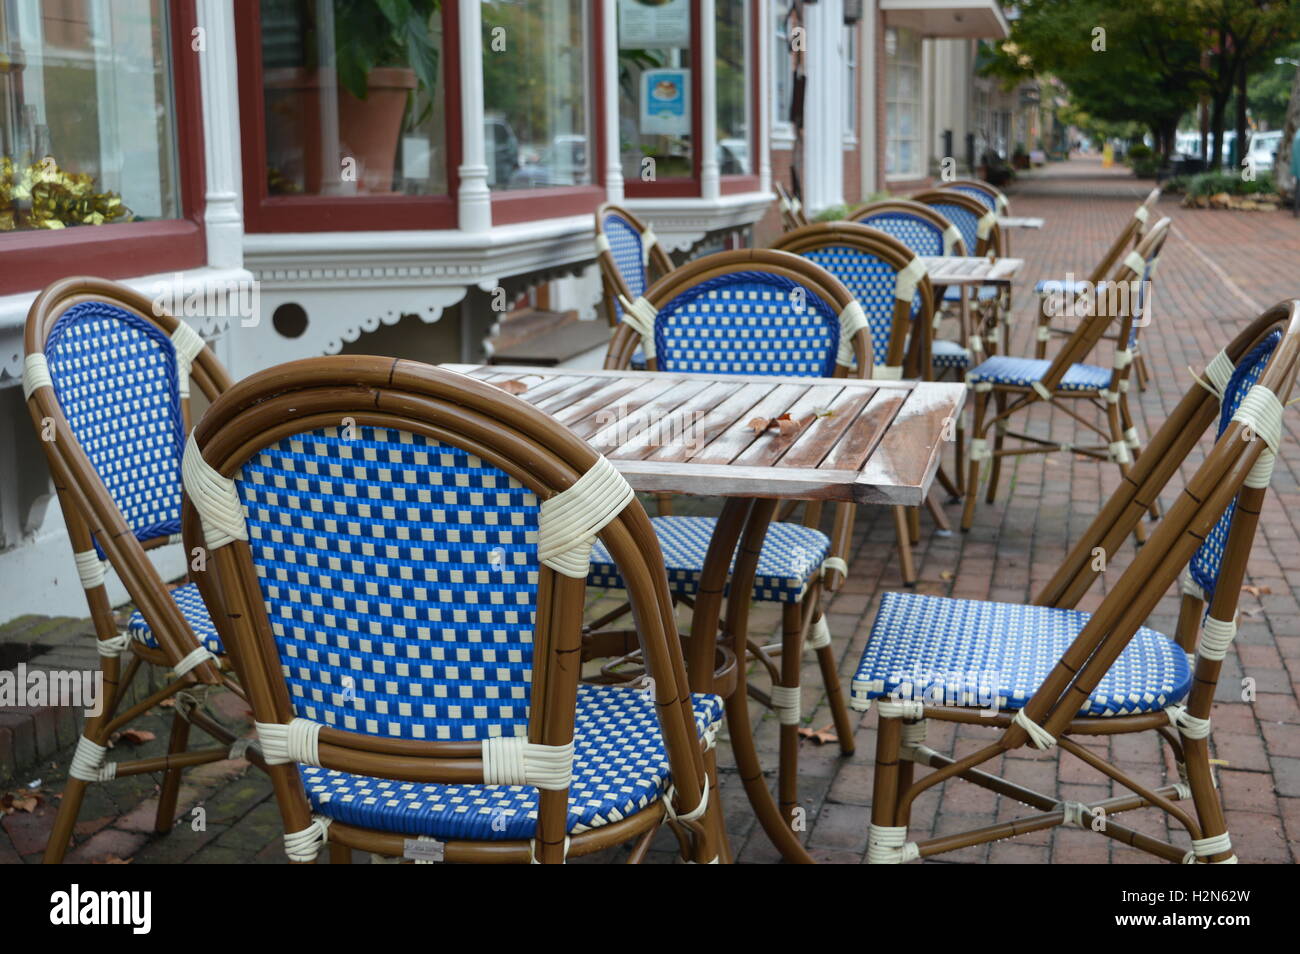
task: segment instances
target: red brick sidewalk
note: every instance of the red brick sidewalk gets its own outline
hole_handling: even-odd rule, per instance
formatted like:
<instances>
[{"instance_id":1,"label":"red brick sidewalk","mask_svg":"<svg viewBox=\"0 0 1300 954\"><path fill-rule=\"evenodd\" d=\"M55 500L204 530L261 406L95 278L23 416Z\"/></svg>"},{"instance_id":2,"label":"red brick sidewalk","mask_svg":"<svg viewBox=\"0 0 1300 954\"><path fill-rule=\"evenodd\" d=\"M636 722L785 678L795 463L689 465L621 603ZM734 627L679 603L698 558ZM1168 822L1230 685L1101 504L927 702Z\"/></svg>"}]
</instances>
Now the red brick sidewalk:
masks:
<instances>
[{"instance_id":1,"label":"red brick sidewalk","mask_svg":"<svg viewBox=\"0 0 1300 954\"><path fill-rule=\"evenodd\" d=\"M1243 594L1240 635L1227 660L1213 717L1221 787L1235 849L1243 862L1293 862L1300 853L1300 711L1296 694L1300 663L1300 492L1300 431L1295 413L1287 415L1288 450L1280 457L1248 575L1262 595ZM1187 365L1200 365L1257 312L1283 298L1300 295L1300 223L1287 214L1183 210L1170 198L1158 207L1176 223L1158 274L1154 323L1143 332L1143 348L1155 379L1150 390L1135 395L1139 431L1149 436L1191 381ZM1001 500L978 508L974 530L943 539L925 534L917 553L921 592L1021 602L1031 599L1117 482L1114 467L1061 454L1020 458L1005 479ZM138 863L283 861L280 820L266 779L240 761L192 770L182 793L183 817L166 838L150 834L156 779L145 776L92 787L78 832L77 859L132 858ZM1027 292L1037 278L1087 273L1150 187L1120 170L1102 171L1098 162L1079 160L1028 176L1010 193L1014 214L1045 217L1044 231L1013 234L1013 253L1027 262L1017 289L1013 353L1027 353L1035 301ZM859 863L866 856L876 715L869 714L860 722L857 756L841 760L836 746L804 745L801 783L809 818L808 847L820 861ZM887 513L864 511L859 519L851 577L830 606L829 617L847 683L862 650L880 591L901 585L893 559L893 528ZM1083 831L1060 829L941 856L952 862L1148 862L1149 856ZM914 805L912 838L945 833L1024 815L1024 807L962 782L927 792ZM1088 801L1118 794L1110 782L1073 760L1021 751L989 767L1013 780L1061 798ZM39 774L49 801L36 813L16 812L0 819L0 861L37 860L65 774L68 753ZM772 862L775 853L753 820L723 745L722 795L736 853L741 861ZM1162 753L1152 739L1133 737L1095 742L1095 750L1143 780L1160 781ZM928 744L941 752L967 753L990 738L988 730L932 725ZM1182 844L1187 836L1167 826L1160 812L1128 813L1124 823ZM804 711L813 727L831 721L819 696L816 668L805 669ZM768 717L757 728L764 765L775 765L776 723ZM1171 592L1150 623L1170 633L1178 606ZM136 754L155 754L165 742L165 722L160 715L147 724L159 737L141 744ZM756 632L778 627L770 606L753 617ZM1072 425L1059 419L1049 422L1054 437L1071 440ZM225 721L237 722L241 715L227 697L218 704ZM1255 681L1255 702L1241 702L1243 679ZM1104 593L1099 585L1081 605L1092 609ZM194 804L203 807L204 829L196 832ZM1049 419L1041 413L1030 425L1047 431Z\"/></svg>"}]
</instances>

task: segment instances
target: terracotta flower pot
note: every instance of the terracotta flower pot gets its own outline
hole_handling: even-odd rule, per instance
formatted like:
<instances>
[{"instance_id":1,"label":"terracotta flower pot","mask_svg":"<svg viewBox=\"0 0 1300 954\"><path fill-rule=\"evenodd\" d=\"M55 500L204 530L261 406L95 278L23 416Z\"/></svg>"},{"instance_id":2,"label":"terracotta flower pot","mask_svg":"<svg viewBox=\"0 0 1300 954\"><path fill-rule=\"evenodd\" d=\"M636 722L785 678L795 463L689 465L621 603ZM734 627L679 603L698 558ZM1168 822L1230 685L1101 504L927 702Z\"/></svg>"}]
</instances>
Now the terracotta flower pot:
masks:
<instances>
[{"instance_id":1,"label":"terracotta flower pot","mask_svg":"<svg viewBox=\"0 0 1300 954\"><path fill-rule=\"evenodd\" d=\"M351 192L352 184L341 177L348 171L354 172L356 193L392 193L396 153L408 96L418 83L414 71L403 67L376 68L369 74L366 100L359 100L341 86L337 87L338 168L334 168L335 158L322 155L322 93L337 82L333 70L280 69L267 71L264 82L268 165L280 181L295 184L304 194Z\"/></svg>"}]
</instances>

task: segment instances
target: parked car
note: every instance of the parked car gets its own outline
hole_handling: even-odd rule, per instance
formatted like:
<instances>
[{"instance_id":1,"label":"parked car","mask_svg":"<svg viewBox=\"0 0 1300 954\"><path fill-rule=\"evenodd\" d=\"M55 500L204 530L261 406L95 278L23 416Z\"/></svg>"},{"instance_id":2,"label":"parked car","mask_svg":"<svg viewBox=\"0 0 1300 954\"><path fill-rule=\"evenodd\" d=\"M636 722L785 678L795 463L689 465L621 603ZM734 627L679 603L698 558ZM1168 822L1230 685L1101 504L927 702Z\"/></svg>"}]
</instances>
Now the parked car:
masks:
<instances>
[{"instance_id":1,"label":"parked car","mask_svg":"<svg viewBox=\"0 0 1300 954\"><path fill-rule=\"evenodd\" d=\"M488 170L488 187L505 187L511 180L520 163L518 140L509 124L499 113L489 113L484 116L483 124L486 162Z\"/></svg>"},{"instance_id":2,"label":"parked car","mask_svg":"<svg viewBox=\"0 0 1300 954\"><path fill-rule=\"evenodd\" d=\"M1281 143L1282 131L1278 130L1256 131L1250 139L1247 153L1247 157L1256 171L1270 171L1275 167L1276 155Z\"/></svg>"},{"instance_id":3,"label":"parked car","mask_svg":"<svg viewBox=\"0 0 1300 954\"><path fill-rule=\"evenodd\" d=\"M550 146L535 152L515 171L510 180L510 187L515 189L573 185L587 181L588 168L586 136L574 134L562 134L554 137Z\"/></svg>"}]
</instances>

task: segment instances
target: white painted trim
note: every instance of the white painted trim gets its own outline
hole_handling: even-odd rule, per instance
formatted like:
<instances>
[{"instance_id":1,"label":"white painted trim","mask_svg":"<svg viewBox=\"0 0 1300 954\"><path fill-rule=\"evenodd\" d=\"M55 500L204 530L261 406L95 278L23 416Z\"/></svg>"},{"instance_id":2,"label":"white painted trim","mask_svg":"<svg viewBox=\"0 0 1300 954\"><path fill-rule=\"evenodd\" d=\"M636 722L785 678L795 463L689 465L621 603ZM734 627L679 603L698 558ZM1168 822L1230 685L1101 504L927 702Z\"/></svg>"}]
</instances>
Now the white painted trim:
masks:
<instances>
[{"instance_id":1,"label":"white painted trim","mask_svg":"<svg viewBox=\"0 0 1300 954\"><path fill-rule=\"evenodd\" d=\"M883 88L878 92L876 80L877 60L876 10L874 4L866 2L860 26L858 70L861 108L860 121L862 125L860 137L861 188L864 196L880 190L877 174L877 95L883 96Z\"/></svg>"},{"instance_id":2,"label":"white painted trim","mask_svg":"<svg viewBox=\"0 0 1300 954\"><path fill-rule=\"evenodd\" d=\"M698 0L700 7L700 26L698 41L703 54L700 58L702 74L697 78L700 85L701 171L701 196L705 199L716 199L720 194L720 174L717 156L716 42L715 0Z\"/></svg>"},{"instance_id":3,"label":"white painted trim","mask_svg":"<svg viewBox=\"0 0 1300 954\"><path fill-rule=\"evenodd\" d=\"M620 135L618 65L617 0L602 0L602 44L604 52L604 68L601 80L603 86L606 159L605 176L607 201L621 203L624 197L624 186L620 145Z\"/></svg>"},{"instance_id":4,"label":"white painted trim","mask_svg":"<svg viewBox=\"0 0 1300 954\"><path fill-rule=\"evenodd\" d=\"M205 235L208 266L239 269L242 265L242 175L233 6L223 0L197 0L197 24L204 29L206 48L199 57L206 179Z\"/></svg>"},{"instance_id":5,"label":"white painted trim","mask_svg":"<svg viewBox=\"0 0 1300 954\"><path fill-rule=\"evenodd\" d=\"M758 12L757 22L751 24L751 28L760 40L758 44L758 92L759 100L757 104L758 126L756 133L760 192L768 194L771 190L771 159L770 154L772 146L772 83L768 77L771 66L771 42L774 32L771 0L762 0L757 4ZM751 91L755 84L751 83Z\"/></svg>"},{"instance_id":6,"label":"white painted trim","mask_svg":"<svg viewBox=\"0 0 1300 954\"><path fill-rule=\"evenodd\" d=\"M458 219L460 232L476 233L491 230L491 196L487 181L488 172L483 134L484 113L480 0L459 0L459 21L462 161L459 168Z\"/></svg>"},{"instance_id":7,"label":"white painted trim","mask_svg":"<svg viewBox=\"0 0 1300 954\"><path fill-rule=\"evenodd\" d=\"M841 141L843 130L843 60L840 41L843 35L842 0L819 0L817 4L804 5L804 15L807 19L807 81L804 105L805 128L804 139L804 203L807 213L811 216L843 202L843 163L841 150L817 148L815 144Z\"/></svg>"},{"instance_id":8,"label":"white painted trim","mask_svg":"<svg viewBox=\"0 0 1300 954\"><path fill-rule=\"evenodd\" d=\"M712 200L697 198L629 198L624 205L639 217L650 222L660 242L668 251L688 251L709 233L744 227L757 222L770 209L775 197L769 190L754 192L727 194Z\"/></svg>"}]
</instances>

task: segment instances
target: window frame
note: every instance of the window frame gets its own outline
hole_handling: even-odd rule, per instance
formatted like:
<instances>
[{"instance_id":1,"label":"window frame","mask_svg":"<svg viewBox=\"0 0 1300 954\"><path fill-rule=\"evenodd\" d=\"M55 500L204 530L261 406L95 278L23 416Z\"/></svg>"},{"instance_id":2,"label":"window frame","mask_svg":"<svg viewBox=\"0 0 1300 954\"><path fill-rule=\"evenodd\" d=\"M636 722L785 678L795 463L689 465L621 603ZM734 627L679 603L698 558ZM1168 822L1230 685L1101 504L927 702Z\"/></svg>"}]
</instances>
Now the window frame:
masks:
<instances>
[{"instance_id":1,"label":"window frame","mask_svg":"<svg viewBox=\"0 0 1300 954\"><path fill-rule=\"evenodd\" d=\"M691 175L687 177L657 178L652 182L646 182L638 177L624 179L624 194L627 199L651 198L701 197L702 193L702 156L700 146L703 131L702 100L702 85L700 78L702 74L703 56L700 42L701 24L701 5L697 2L691 2L691 51L689 59L691 74L691 140L692 150ZM711 121L716 122L716 117L711 117Z\"/></svg>"},{"instance_id":2,"label":"window frame","mask_svg":"<svg viewBox=\"0 0 1300 954\"><path fill-rule=\"evenodd\" d=\"M885 142L885 176L887 181L910 181L923 178L925 174L924 143L925 112L924 81L924 48L923 37L918 32L902 27L886 27L895 32L894 54L889 54L887 35L885 42ZM914 110L914 135L907 137L899 136L889 128L889 107L904 103ZM915 70L914 94L911 99L903 100L899 97L897 80L893 99L889 93L889 71L902 65ZM889 157L891 143L904 141L915 143L913 167L905 170L888 171ZM915 59L904 64L898 62L899 42L904 32L914 40Z\"/></svg>"},{"instance_id":3,"label":"window frame","mask_svg":"<svg viewBox=\"0 0 1300 954\"><path fill-rule=\"evenodd\" d=\"M772 55L770 69L772 75L771 86L771 148L788 150L793 148L795 140L794 126L788 116L790 104L788 98L784 105L784 115L779 91L783 76L787 87L787 97L793 97L793 53L790 47L787 20L789 9L785 0L765 0L773 5Z\"/></svg>"},{"instance_id":4,"label":"window frame","mask_svg":"<svg viewBox=\"0 0 1300 954\"><path fill-rule=\"evenodd\" d=\"M201 87L198 54L191 50L191 37L198 24L195 0L167 0L166 10L175 138L180 218L73 227L57 230L19 230L0 234L0 259L5 266L0 275L0 295L37 290L69 274L88 273L111 279L179 271L206 266L207 254L204 218L206 203L206 182Z\"/></svg>"},{"instance_id":5,"label":"window frame","mask_svg":"<svg viewBox=\"0 0 1300 954\"><path fill-rule=\"evenodd\" d=\"M761 36L758 28L762 18L759 4L766 0L744 0L746 15L745 48L747 53L745 83L747 90L750 131L748 135L750 162L750 172L743 174L719 175L720 193L725 195L759 190L760 182L758 171L760 161L762 109L762 79L759 74ZM715 107L715 144L719 140ZM715 36L715 86L717 52Z\"/></svg>"},{"instance_id":6,"label":"window frame","mask_svg":"<svg viewBox=\"0 0 1300 954\"><path fill-rule=\"evenodd\" d=\"M590 182L586 185L514 190L491 191L492 221L494 225L509 224L593 212L606 198L605 184L606 156L603 77L606 52L600 40L603 36L604 4L598 0L583 0L584 33L589 39L587 46L587 125L589 141L594 141L594 148L589 150L591 157ZM445 7L455 5L456 0L444 0Z\"/></svg>"},{"instance_id":7,"label":"window frame","mask_svg":"<svg viewBox=\"0 0 1300 954\"><path fill-rule=\"evenodd\" d=\"M845 71L845 114L842 120L846 123L843 141L845 149L855 148L859 141L858 133L859 125L860 96L858 91L860 46L858 33L860 21L845 25L843 60Z\"/></svg>"}]
</instances>

